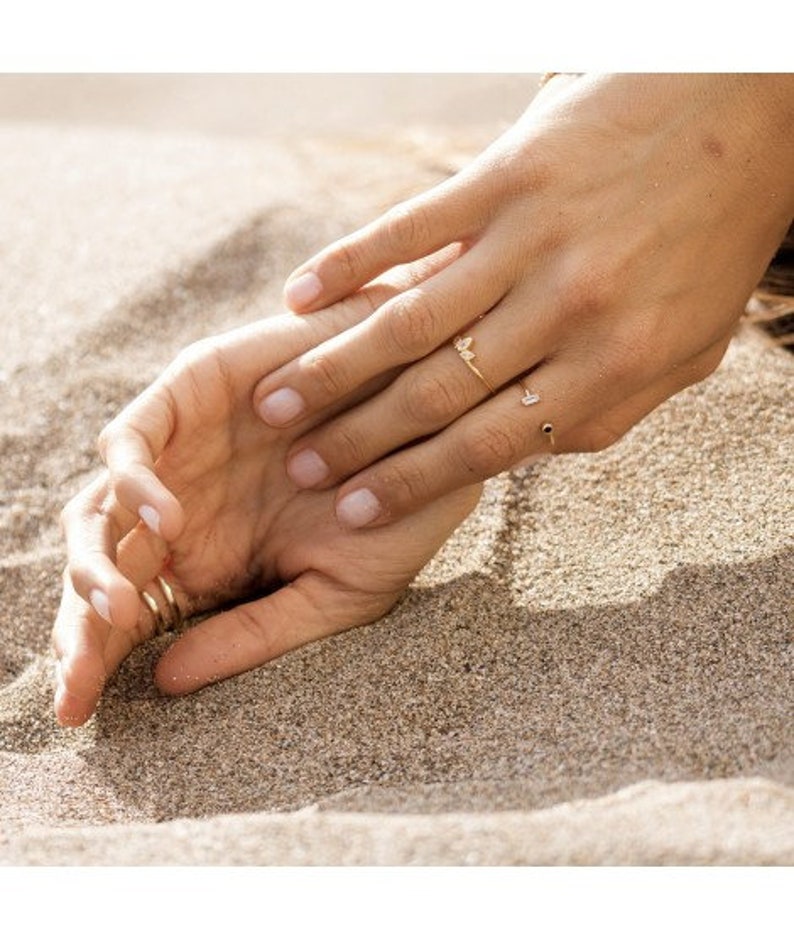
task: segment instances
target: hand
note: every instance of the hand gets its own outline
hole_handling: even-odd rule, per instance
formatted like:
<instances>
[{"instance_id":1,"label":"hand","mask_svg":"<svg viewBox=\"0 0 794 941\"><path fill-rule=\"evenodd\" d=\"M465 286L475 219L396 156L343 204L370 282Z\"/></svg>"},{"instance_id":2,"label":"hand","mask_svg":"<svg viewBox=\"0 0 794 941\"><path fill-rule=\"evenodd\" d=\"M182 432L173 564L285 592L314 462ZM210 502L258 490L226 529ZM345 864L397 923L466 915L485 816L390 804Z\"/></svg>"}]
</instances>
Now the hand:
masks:
<instances>
[{"instance_id":1,"label":"hand","mask_svg":"<svg viewBox=\"0 0 794 941\"><path fill-rule=\"evenodd\" d=\"M63 725L80 725L93 714L107 679L133 648L153 635L153 619L138 593L145 587L156 596L155 576L164 572L186 616L228 607L180 635L159 661L155 679L162 692L180 694L249 669L309 641L371 621L388 611L413 577L478 501L479 487L456 493L397 525L370 533L352 533L338 527L330 495L297 491L284 474L284 455L299 429L285 433L265 428L253 412L251 394L258 376L366 316L378 304L439 267L438 258L429 266L416 266L391 283L377 285L311 320L288 314L193 345L102 432L100 444L108 469L68 504L63 515L69 558L62 600L53 633L59 676L55 700L56 717Z\"/></svg>"},{"instance_id":2,"label":"hand","mask_svg":"<svg viewBox=\"0 0 794 941\"><path fill-rule=\"evenodd\" d=\"M287 455L289 476L301 487L321 490L338 485L336 513L345 526L376 526L394 520L463 485L488 478L524 459L554 452L598 450L607 447L665 399L711 373L720 362L748 298L785 233L794 212L794 76L622 75L601 78L557 76L545 87L519 123L461 173L329 247L298 269L287 284L286 297L294 310L306 313L346 295L382 271L450 245L458 247L460 257L430 278L384 303L368 318L267 376L254 393L262 418L273 427L292 428L297 421L312 420L376 376L406 365L380 393L296 438ZM452 343L461 335L463 353L475 355L464 362Z\"/></svg>"}]
</instances>

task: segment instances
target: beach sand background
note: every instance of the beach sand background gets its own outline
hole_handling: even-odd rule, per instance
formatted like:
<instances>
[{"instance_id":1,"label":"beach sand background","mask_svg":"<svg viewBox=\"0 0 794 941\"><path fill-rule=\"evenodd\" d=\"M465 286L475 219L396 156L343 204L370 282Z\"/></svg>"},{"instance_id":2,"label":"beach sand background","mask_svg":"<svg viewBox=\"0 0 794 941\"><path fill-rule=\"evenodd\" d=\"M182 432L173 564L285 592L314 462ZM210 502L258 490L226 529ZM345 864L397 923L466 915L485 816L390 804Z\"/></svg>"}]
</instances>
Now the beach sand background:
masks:
<instances>
[{"instance_id":1,"label":"beach sand background","mask_svg":"<svg viewBox=\"0 0 794 941\"><path fill-rule=\"evenodd\" d=\"M480 505L389 616L374 624L304 648L260 669L179 700L159 696L150 679L163 639L139 648L110 684L97 716L81 730L61 730L51 715L53 661L48 649L64 557L57 519L61 505L96 473L95 438L101 427L190 341L280 310L280 288L289 269L323 244L449 174L516 118L537 87L536 76L7 76L0 78L0 604L0 862L7 864L794 864L794 743L792 739L792 357L747 329L736 338L716 375L673 398L606 453L562 457L491 481Z\"/></svg>"}]
</instances>

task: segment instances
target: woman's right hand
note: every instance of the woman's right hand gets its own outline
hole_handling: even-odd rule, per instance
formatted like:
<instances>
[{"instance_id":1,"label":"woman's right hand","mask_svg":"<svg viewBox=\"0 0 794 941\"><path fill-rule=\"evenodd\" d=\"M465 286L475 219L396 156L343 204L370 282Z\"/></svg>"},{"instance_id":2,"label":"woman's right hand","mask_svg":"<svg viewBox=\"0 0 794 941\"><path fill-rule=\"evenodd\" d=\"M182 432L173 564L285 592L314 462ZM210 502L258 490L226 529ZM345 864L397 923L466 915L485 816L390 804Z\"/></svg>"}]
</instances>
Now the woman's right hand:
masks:
<instances>
[{"instance_id":1,"label":"woman's right hand","mask_svg":"<svg viewBox=\"0 0 794 941\"><path fill-rule=\"evenodd\" d=\"M287 457L290 476L300 486L317 491L335 488L338 519L350 527L374 527L395 521L444 494L545 454L600 450L610 446L663 401L710 374L722 359L748 300L789 227L794 213L794 75L654 75L558 76L547 84L518 123L457 175L395 207L361 229L333 243L298 268L285 289L292 308L308 315L360 287L378 274L447 245L465 245L460 257L435 276L381 305L369 319L264 377L256 393L263 422L284 429L313 418L386 370L399 370L391 385L298 438Z\"/></svg>"},{"instance_id":2,"label":"woman's right hand","mask_svg":"<svg viewBox=\"0 0 794 941\"><path fill-rule=\"evenodd\" d=\"M105 683L132 649L154 634L153 617L140 598L142 588L158 598L157 575L165 575L185 616L223 609L180 635L159 661L155 679L163 693L182 694L252 668L305 643L371 621L388 611L415 575L477 503L481 488L474 486L452 494L395 525L365 533L342 529L333 512L333 493L300 492L284 473L286 452L304 425L287 432L266 428L252 409L252 391L262 374L366 317L374 307L447 262L443 255L427 265L404 270L390 283L376 284L313 318L278 316L191 346L102 432L99 445L108 469L67 504L62 517L69 552L63 595L52 636L59 667L54 709L61 725L81 725L93 714Z\"/></svg>"}]
</instances>

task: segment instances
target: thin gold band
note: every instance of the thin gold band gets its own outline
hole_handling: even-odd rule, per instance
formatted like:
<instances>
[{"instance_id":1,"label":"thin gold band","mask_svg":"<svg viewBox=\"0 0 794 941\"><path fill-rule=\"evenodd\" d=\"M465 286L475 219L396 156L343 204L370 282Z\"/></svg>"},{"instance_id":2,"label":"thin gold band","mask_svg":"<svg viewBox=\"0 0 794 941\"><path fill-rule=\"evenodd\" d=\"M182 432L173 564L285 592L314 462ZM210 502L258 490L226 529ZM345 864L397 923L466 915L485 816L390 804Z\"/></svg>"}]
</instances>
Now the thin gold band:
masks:
<instances>
[{"instance_id":1,"label":"thin gold band","mask_svg":"<svg viewBox=\"0 0 794 941\"><path fill-rule=\"evenodd\" d=\"M476 355L472 348L474 340L471 336L464 337L460 335L453 340L453 346L460 357L466 365L478 378L492 394L496 391L495 389L474 363Z\"/></svg>"},{"instance_id":2,"label":"thin gold band","mask_svg":"<svg viewBox=\"0 0 794 941\"><path fill-rule=\"evenodd\" d=\"M141 590L140 593L142 599L148 608L152 615L154 623L154 634L158 635L164 632L164 622L158 605L154 597L145 590Z\"/></svg>"},{"instance_id":3,"label":"thin gold band","mask_svg":"<svg viewBox=\"0 0 794 941\"><path fill-rule=\"evenodd\" d=\"M158 575L157 580L166 599L173 620L169 629L175 631L180 631L184 624L183 616L180 608L176 600L174 592L171 586L163 577Z\"/></svg>"},{"instance_id":4,"label":"thin gold band","mask_svg":"<svg viewBox=\"0 0 794 941\"><path fill-rule=\"evenodd\" d=\"M155 597L145 590L140 590L140 596L152 615L155 635L159 635L171 631L180 631L184 624L184 617L176 600L174 592L171 586L163 577L158 575L156 579L159 585L168 606L168 618L165 617Z\"/></svg>"}]
</instances>

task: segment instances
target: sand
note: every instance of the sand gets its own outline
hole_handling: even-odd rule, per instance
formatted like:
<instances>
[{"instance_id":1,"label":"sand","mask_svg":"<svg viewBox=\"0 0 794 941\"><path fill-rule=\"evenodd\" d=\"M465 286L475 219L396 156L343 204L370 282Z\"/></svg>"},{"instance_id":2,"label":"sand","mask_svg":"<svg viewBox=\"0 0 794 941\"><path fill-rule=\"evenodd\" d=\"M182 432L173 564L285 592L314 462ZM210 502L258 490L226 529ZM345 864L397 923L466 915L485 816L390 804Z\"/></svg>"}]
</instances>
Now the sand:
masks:
<instances>
[{"instance_id":1,"label":"sand","mask_svg":"<svg viewBox=\"0 0 794 941\"><path fill-rule=\"evenodd\" d=\"M5 220L0 243L0 858L3 864L257 865L794 864L794 771L792 649L791 355L744 329L713 377L673 398L604 454L561 457L490 481L479 507L423 572L394 611L377 623L303 648L264 667L182 699L161 697L150 679L162 638L136 651L109 686L97 716L81 730L61 730L51 714L53 661L48 646L65 555L57 525L59 508L98 468L93 442L99 429L189 341L279 310L282 279L308 253L406 195L440 180L516 115L493 90L500 77L490 76L471 114L446 123L423 102L420 123L374 128L341 116L311 136L240 122L231 129L205 116L187 127L176 114L171 131L141 105L127 124L87 110L61 120L39 107L47 85L16 85L17 99L0 82L0 198ZM292 101L312 111L310 87ZM261 106L279 95L272 79ZM226 101L219 76L214 107Z\"/></svg>"}]
</instances>

